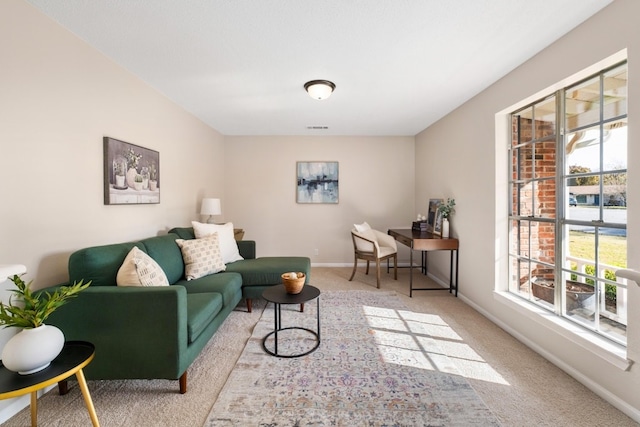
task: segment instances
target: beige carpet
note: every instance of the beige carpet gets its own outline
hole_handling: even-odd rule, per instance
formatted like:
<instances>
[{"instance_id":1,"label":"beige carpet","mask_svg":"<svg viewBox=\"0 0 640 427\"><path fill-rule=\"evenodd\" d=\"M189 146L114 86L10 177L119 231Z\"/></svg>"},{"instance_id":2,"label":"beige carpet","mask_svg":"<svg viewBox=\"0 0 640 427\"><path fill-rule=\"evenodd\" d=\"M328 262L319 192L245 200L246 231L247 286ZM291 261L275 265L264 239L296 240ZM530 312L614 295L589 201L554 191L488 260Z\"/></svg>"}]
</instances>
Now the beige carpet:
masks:
<instances>
[{"instance_id":1,"label":"beige carpet","mask_svg":"<svg viewBox=\"0 0 640 427\"><path fill-rule=\"evenodd\" d=\"M441 327L432 334L441 338L439 344L482 399L504 426L638 426L635 422L506 333L468 306L445 291L417 291L412 299L408 298L408 269L400 269L398 282L383 273L382 291L395 290L410 310L431 315L441 322ZM242 303L228 318L189 370L189 391L184 395L179 395L177 381L156 380L102 381L88 381L100 423L104 427L116 426L139 427L154 426L181 427L202 426L261 315L265 304L257 302L253 313L247 314ZM59 396L55 389L39 399L38 416L40 426L89 426L90 421L78 388L75 383L71 383L72 389L66 396ZM365 276L361 267L353 282L348 282L351 268L312 268L312 283L322 290L375 290L375 276ZM8 427L31 425L28 407L2 425Z\"/></svg>"}]
</instances>

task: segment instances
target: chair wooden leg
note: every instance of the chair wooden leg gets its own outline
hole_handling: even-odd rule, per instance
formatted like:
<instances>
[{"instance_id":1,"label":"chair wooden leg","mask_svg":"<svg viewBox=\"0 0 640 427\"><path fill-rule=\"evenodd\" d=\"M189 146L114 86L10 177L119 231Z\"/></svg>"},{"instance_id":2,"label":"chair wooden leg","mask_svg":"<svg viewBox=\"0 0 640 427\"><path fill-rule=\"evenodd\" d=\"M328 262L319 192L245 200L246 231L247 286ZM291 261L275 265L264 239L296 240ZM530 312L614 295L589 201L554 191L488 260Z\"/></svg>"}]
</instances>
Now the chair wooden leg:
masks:
<instances>
[{"instance_id":1,"label":"chair wooden leg","mask_svg":"<svg viewBox=\"0 0 640 427\"><path fill-rule=\"evenodd\" d=\"M248 298L246 298L246 304L248 312L251 313L252 311L252 299Z\"/></svg>"},{"instance_id":2,"label":"chair wooden leg","mask_svg":"<svg viewBox=\"0 0 640 427\"><path fill-rule=\"evenodd\" d=\"M398 279L397 274L397 254L393 256L394 262L394 279L396 280Z\"/></svg>"},{"instance_id":3,"label":"chair wooden leg","mask_svg":"<svg viewBox=\"0 0 640 427\"><path fill-rule=\"evenodd\" d=\"M370 274L369 273L369 269L370 263L368 259L366 262L366 275Z\"/></svg>"},{"instance_id":4,"label":"chair wooden leg","mask_svg":"<svg viewBox=\"0 0 640 427\"><path fill-rule=\"evenodd\" d=\"M377 284L377 288L380 289L380 259L376 260L376 268Z\"/></svg>"},{"instance_id":5,"label":"chair wooden leg","mask_svg":"<svg viewBox=\"0 0 640 427\"><path fill-rule=\"evenodd\" d=\"M353 277L354 278L357 268L358 259L359 258L355 257L354 262L354 266L351 277L350 276L349 281L352 281Z\"/></svg>"},{"instance_id":6,"label":"chair wooden leg","mask_svg":"<svg viewBox=\"0 0 640 427\"><path fill-rule=\"evenodd\" d=\"M179 380L180 394L185 394L187 391L187 371L186 371L180 376Z\"/></svg>"}]
</instances>

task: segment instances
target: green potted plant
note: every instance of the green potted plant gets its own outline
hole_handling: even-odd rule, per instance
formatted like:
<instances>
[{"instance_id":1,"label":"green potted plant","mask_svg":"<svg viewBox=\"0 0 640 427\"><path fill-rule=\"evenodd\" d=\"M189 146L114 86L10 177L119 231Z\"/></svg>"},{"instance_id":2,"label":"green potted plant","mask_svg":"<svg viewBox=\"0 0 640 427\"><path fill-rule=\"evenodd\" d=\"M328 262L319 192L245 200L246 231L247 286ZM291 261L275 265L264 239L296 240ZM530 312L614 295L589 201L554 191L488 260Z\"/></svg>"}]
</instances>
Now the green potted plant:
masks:
<instances>
[{"instance_id":1,"label":"green potted plant","mask_svg":"<svg viewBox=\"0 0 640 427\"><path fill-rule=\"evenodd\" d=\"M66 303L70 299L89 286L91 282L84 283L81 281L70 286L62 286L53 293L45 292L33 292L31 288L32 281L25 283L18 274L8 278L15 284L16 288L11 290L13 294L8 303L0 302L0 324L4 327L17 327L23 329L8 341L2 351L2 363L8 369L23 374L27 374L39 371L47 367L52 360L60 353L64 344L64 335L57 327L44 324L45 320L58 308ZM18 296L17 301L12 298Z\"/></svg>"}]
</instances>

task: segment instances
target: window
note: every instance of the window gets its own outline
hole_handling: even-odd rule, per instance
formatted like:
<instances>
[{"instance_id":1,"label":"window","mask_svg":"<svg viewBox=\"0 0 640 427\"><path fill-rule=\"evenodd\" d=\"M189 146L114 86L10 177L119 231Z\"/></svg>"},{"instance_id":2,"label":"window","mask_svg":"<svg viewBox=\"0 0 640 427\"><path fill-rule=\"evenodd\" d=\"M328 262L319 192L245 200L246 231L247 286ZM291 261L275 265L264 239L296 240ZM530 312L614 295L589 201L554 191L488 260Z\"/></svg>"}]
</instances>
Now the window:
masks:
<instances>
[{"instance_id":1,"label":"window","mask_svg":"<svg viewBox=\"0 0 640 427\"><path fill-rule=\"evenodd\" d=\"M510 275L509 292L513 293L618 343L626 344L627 307L627 280L616 278L615 271L626 266L627 125L627 65L624 61L511 113L511 132L509 192L509 245Z\"/></svg>"}]
</instances>

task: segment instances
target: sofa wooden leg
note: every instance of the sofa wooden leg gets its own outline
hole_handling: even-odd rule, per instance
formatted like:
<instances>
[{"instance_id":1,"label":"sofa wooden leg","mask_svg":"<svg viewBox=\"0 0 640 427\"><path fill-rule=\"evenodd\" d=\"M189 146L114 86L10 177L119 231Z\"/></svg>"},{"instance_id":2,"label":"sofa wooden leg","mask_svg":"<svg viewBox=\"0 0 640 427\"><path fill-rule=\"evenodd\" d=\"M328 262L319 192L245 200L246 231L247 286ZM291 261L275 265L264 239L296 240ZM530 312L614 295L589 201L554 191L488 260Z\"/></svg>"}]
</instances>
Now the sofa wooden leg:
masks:
<instances>
[{"instance_id":1,"label":"sofa wooden leg","mask_svg":"<svg viewBox=\"0 0 640 427\"><path fill-rule=\"evenodd\" d=\"M59 393L60 395L64 395L68 393L69 391L68 382L66 379L59 382L58 383L58 387Z\"/></svg>"},{"instance_id":2,"label":"sofa wooden leg","mask_svg":"<svg viewBox=\"0 0 640 427\"><path fill-rule=\"evenodd\" d=\"M252 299L248 298L246 298L246 304L248 312L251 313L252 311Z\"/></svg>"},{"instance_id":3,"label":"sofa wooden leg","mask_svg":"<svg viewBox=\"0 0 640 427\"><path fill-rule=\"evenodd\" d=\"M185 394L187 391L187 371L186 371L180 376L179 380L180 394Z\"/></svg>"},{"instance_id":4,"label":"sofa wooden leg","mask_svg":"<svg viewBox=\"0 0 640 427\"><path fill-rule=\"evenodd\" d=\"M304 303L301 303L300 306L300 312L304 312Z\"/></svg>"}]
</instances>

